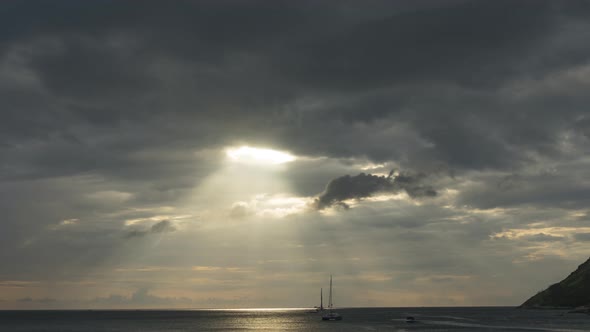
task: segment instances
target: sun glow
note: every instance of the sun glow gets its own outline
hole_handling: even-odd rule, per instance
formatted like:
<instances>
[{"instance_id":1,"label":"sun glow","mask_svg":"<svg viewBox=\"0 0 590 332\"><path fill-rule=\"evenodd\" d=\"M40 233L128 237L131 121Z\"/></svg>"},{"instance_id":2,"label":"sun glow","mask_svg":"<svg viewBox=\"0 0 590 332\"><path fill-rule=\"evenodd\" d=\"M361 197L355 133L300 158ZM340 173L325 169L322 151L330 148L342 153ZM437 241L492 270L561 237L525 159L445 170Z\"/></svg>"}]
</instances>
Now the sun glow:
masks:
<instances>
[{"instance_id":1,"label":"sun glow","mask_svg":"<svg viewBox=\"0 0 590 332\"><path fill-rule=\"evenodd\" d=\"M281 164L294 161L296 159L294 155L284 152L270 149L258 148L247 146L242 146L237 148L230 148L226 150L226 154L229 159L237 162L259 164Z\"/></svg>"}]
</instances>

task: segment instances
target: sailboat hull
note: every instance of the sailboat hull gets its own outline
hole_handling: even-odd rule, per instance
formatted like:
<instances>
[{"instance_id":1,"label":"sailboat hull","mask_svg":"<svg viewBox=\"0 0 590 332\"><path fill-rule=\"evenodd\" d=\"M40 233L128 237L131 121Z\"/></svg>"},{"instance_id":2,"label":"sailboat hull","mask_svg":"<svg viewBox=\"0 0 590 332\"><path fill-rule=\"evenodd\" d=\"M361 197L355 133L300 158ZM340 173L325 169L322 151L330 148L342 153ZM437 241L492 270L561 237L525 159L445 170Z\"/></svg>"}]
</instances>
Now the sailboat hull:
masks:
<instances>
[{"instance_id":1,"label":"sailboat hull","mask_svg":"<svg viewBox=\"0 0 590 332\"><path fill-rule=\"evenodd\" d=\"M328 309L329 307L329 312L323 315L322 318L323 321L337 321L342 320L342 316L336 312L332 311L333 306L332 297L332 277L330 274L330 285L329 300L329 304Z\"/></svg>"}]
</instances>

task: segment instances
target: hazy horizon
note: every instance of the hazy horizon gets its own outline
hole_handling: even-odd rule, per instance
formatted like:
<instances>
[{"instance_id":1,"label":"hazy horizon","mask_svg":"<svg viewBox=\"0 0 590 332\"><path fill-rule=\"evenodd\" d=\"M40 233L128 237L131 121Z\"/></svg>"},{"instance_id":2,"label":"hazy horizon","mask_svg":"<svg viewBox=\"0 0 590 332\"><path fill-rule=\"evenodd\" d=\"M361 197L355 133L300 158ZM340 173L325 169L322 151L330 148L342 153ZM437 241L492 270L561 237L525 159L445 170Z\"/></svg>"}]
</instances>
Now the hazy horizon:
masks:
<instances>
[{"instance_id":1,"label":"hazy horizon","mask_svg":"<svg viewBox=\"0 0 590 332\"><path fill-rule=\"evenodd\" d=\"M321 287L326 305L330 274L334 279L334 305L343 307L515 306L566 276L590 257L590 46L590 4L583 1L322 1L126 1L25 0L0 3L0 309L304 307L318 306Z\"/></svg>"}]
</instances>

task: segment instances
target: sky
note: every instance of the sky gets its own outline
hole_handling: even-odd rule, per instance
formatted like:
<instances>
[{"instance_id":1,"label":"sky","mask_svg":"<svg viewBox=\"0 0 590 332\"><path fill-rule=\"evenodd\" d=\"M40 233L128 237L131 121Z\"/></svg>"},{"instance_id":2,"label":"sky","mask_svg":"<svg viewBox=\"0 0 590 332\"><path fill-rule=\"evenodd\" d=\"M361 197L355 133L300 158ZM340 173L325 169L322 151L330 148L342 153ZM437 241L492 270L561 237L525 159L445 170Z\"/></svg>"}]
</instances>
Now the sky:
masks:
<instances>
[{"instance_id":1,"label":"sky","mask_svg":"<svg viewBox=\"0 0 590 332\"><path fill-rule=\"evenodd\" d=\"M590 256L590 43L590 4L583 1L203 1L5 1L0 7L0 309L81 308L197 308L308 307L319 305L320 288L326 294L331 274L334 280L334 303L336 307L516 305L566 276Z\"/></svg>"}]
</instances>

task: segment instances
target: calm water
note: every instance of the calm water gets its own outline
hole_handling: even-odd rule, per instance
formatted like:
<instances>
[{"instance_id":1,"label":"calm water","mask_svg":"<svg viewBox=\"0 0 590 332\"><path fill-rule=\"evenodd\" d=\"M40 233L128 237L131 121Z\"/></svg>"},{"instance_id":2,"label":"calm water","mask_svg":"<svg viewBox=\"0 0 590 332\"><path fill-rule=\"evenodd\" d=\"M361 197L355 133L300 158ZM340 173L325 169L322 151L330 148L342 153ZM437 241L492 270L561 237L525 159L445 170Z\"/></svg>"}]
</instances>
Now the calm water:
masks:
<instances>
[{"instance_id":1,"label":"calm water","mask_svg":"<svg viewBox=\"0 0 590 332\"><path fill-rule=\"evenodd\" d=\"M0 331L186 331L247 331L256 330L281 331L468 331L590 331L590 315L580 314L569 314L564 311L552 310L524 310L502 307L470 307L468 308L370 308L338 309L345 319L334 322L323 322L320 315L299 310L192 310L178 311L174 310L130 311L0 311ZM415 316L417 323L405 323L405 316Z\"/></svg>"}]
</instances>

